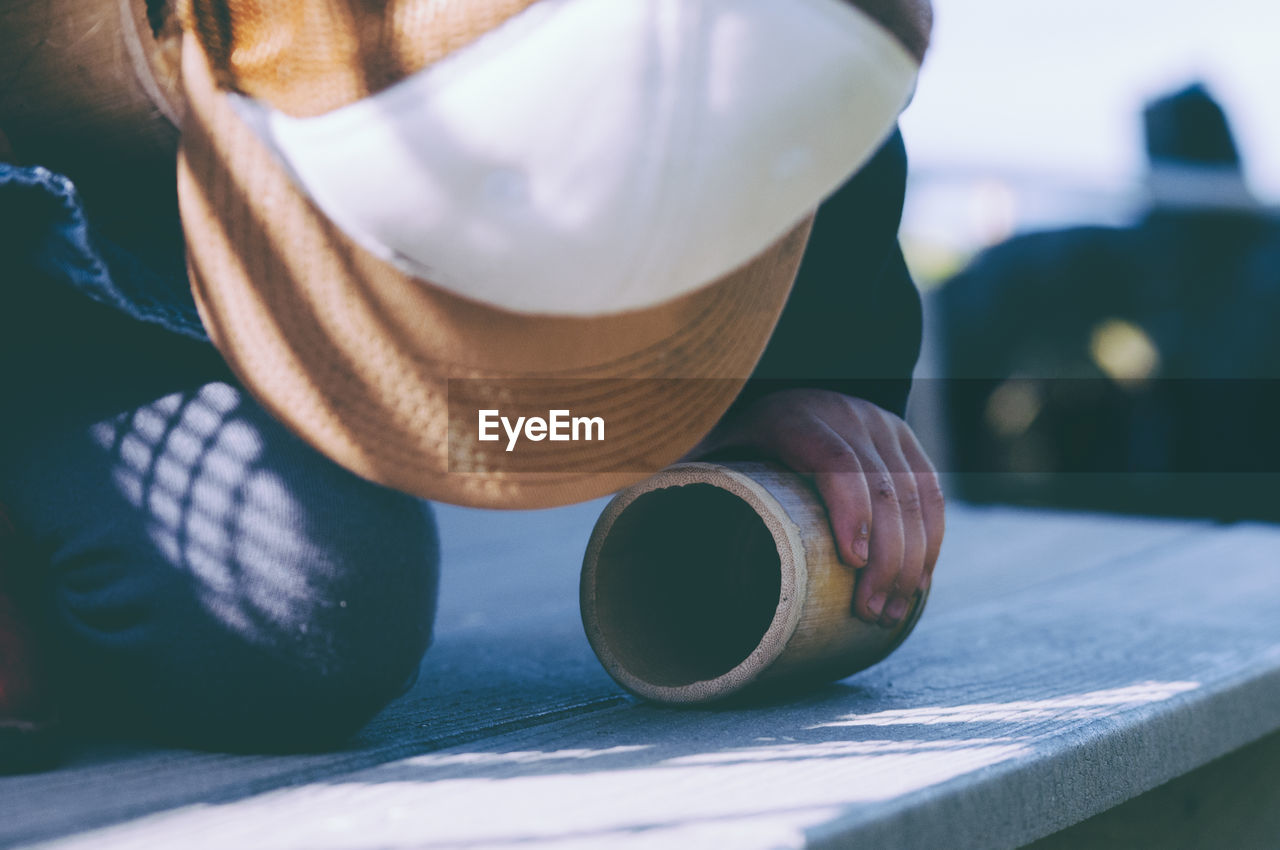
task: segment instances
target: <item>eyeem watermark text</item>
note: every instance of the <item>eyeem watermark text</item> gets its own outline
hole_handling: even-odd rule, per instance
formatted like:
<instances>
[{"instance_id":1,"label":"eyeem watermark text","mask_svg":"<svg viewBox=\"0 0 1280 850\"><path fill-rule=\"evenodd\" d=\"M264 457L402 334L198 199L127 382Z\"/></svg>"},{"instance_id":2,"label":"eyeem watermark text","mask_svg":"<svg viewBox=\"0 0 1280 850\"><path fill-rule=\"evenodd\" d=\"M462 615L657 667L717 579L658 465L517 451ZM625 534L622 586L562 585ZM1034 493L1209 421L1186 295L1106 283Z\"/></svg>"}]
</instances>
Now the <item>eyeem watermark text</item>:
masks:
<instances>
[{"instance_id":1,"label":"eyeem watermark text","mask_svg":"<svg viewBox=\"0 0 1280 850\"><path fill-rule=\"evenodd\" d=\"M483 441L500 441L499 426L507 438L506 452L512 452L521 436L531 441L580 441L603 440L605 423L603 417L574 417L569 409L551 409L546 418L536 416L516 418L514 422L496 409L480 409L478 413L478 440Z\"/></svg>"}]
</instances>

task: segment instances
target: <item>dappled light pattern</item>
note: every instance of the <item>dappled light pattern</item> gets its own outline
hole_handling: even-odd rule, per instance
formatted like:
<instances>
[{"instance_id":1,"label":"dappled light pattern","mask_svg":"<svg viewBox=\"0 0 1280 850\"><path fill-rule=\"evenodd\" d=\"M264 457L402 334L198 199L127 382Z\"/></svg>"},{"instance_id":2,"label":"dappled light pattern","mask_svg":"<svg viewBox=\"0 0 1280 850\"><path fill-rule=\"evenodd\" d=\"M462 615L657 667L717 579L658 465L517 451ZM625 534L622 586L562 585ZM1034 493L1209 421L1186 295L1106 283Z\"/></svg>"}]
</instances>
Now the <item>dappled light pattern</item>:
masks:
<instances>
[{"instance_id":1,"label":"dappled light pattern","mask_svg":"<svg viewBox=\"0 0 1280 850\"><path fill-rule=\"evenodd\" d=\"M1103 690L1051 699L1001 702L942 707L927 707L884 711L861 715L855 714L834 722L820 724L821 727L861 726L926 725L950 723L1013 723L1046 719L1069 720L1108 716L1125 708L1159 702L1198 687L1196 682L1148 682L1122 688Z\"/></svg>"},{"instance_id":2,"label":"dappled light pattern","mask_svg":"<svg viewBox=\"0 0 1280 850\"><path fill-rule=\"evenodd\" d=\"M193 393L171 395L94 428L94 439L112 454L114 480L125 498L149 517L148 533L167 560L186 569L195 580L206 609L239 632L254 632L263 624L250 618L253 611L269 622L306 621L299 609L311 605L303 573L279 568L297 562L299 550L308 546L307 529L273 521L282 514L303 512L272 468L259 463L264 449L261 434L238 416L242 395L227 384L210 384Z\"/></svg>"},{"instance_id":3,"label":"dappled light pattern","mask_svg":"<svg viewBox=\"0 0 1280 850\"><path fill-rule=\"evenodd\" d=\"M196 848L251 838L278 847L416 846L421 848L515 846L593 847L606 840L611 847L683 846L740 841L746 847L803 844L807 830L847 814L849 807L886 805L980 771L1031 757L1062 729L1059 723L1103 716L1122 724L1129 712L1180 697L1198 687L1189 681L1149 681L1035 700L928 706L840 715L834 722L806 722L850 704L852 694L844 691L812 702L763 730L759 713L745 710L708 714L641 707L602 712L585 728L545 731L524 747L519 735L416 757L337 779L272 793L227 806L204 806L154 818L154 835L185 835ZM112 829L93 835L97 847L112 847L147 838L148 830L132 829L115 844Z\"/></svg>"}]
</instances>

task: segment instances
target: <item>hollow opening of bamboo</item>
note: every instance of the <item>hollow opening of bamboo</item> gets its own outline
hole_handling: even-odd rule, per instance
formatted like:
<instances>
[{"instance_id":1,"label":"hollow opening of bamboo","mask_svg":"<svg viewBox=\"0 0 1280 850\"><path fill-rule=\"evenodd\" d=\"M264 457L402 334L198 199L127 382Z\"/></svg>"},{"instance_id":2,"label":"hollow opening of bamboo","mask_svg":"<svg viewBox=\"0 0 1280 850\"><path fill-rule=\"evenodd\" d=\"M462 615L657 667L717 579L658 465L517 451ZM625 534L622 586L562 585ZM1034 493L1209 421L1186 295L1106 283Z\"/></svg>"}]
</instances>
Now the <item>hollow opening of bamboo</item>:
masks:
<instances>
[{"instance_id":1,"label":"hollow opening of bamboo","mask_svg":"<svg viewBox=\"0 0 1280 850\"><path fill-rule=\"evenodd\" d=\"M656 686L678 687L723 676L748 658L767 633L780 603L781 561L777 544L761 517L740 497L710 484L694 483L660 489L640 495L617 516L601 549L596 565L596 611L600 634L617 661L633 675Z\"/></svg>"}]
</instances>

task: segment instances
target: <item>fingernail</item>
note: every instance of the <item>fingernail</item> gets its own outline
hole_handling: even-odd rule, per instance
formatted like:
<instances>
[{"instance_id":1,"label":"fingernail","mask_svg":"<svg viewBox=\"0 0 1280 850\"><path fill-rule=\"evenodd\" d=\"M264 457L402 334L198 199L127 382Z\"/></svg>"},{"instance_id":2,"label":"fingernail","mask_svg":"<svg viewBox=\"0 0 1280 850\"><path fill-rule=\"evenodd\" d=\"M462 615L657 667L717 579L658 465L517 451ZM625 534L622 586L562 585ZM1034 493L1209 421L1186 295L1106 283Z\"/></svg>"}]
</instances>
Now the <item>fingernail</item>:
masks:
<instances>
[{"instance_id":1,"label":"fingernail","mask_svg":"<svg viewBox=\"0 0 1280 850\"><path fill-rule=\"evenodd\" d=\"M884 608L886 601L886 594L875 594L869 599L867 607L874 617L879 618Z\"/></svg>"},{"instance_id":2,"label":"fingernail","mask_svg":"<svg viewBox=\"0 0 1280 850\"><path fill-rule=\"evenodd\" d=\"M922 594L927 593L931 584L931 575L925 575L921 580L918 587L918 592Z\"/></svg>"},{"instance_id":3,"label":"fingernail","mask_svg":"<svg viewBox=\"0 0 1280 850\"><path fill-rule=\"evenodd\" d=\"M864 522L860 527L859 532L859 536L855 539L853 547L855 555L865 564L869 558L869 531L867 523Z\"/></svg>"},{"instance_id":4,"label":"fingernail","mask_svg":"<svg viewBox=\"0 0 1280 850\"><path fill-rule=\"evenodd\" d=\"M907 601L901 597L895 597L889 603L885 613L888 619L896 622L902 619L906 612L907 608Z\"/></svg>"}]
</instances>

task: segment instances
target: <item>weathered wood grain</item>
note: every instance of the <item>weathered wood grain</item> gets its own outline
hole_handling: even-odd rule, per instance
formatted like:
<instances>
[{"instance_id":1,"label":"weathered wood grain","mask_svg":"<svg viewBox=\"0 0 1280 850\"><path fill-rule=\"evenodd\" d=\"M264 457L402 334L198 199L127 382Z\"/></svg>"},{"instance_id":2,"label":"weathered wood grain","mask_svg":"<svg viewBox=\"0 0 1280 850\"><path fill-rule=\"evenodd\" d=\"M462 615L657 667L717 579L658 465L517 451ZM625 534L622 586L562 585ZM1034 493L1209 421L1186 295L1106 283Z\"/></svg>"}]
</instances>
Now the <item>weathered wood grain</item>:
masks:
<instances>
[{"instance_id":1,"label":"weathered wood grain","mask_svg":"<svg viewBox=\"0 0 1280 850\"><path fill-rule=\"evenodd\" d=\"M1027 846L1025 850L1199 850L1206 848L1232 848L1236 850L1275 850L1280 841L1280 732L1268 737L1083 822Z\"/></svg>"},{"instance_id":2,"label":"weathered wood grain","mask_svg":"<svg viewBox=\"0 0 1280 850\"><path fill-rule=\"evenodd\" d=\"M888 661L799 701L726 710L681 710L626 704L509 731L362 770L340 760L283 777L292 787L212 804L186 806L55 842L65 847L533 847L732 846L1013 847L1075 823L1280 728L1280 529L955 508L929 611L911 638ZM489 560L517 556L526 565L538 550L565 548L570 525L582 519L578 542L585 540L588 514L556 527L547 513L543 533L500 536L508 519L458 513L467 535L486 530L493 549L477 547L459 566L484 587L442 619L441 653L463 661L439 661L441 674L464 676L477 663L492 681L461 699L480 715L497 692L543 705L572 694L614 694L585 652L574 601L575 563L557 577ZM48 806L54 798L18 789L27 806ZM486 607L494 600L513 606L512 622ZM70 823L84 802L59 798ZM564 595L561 602L537 603L539 588ZM466 657L462 646L486 647ZM443 690L444 677L424 683Z\"/></svg>"}]
</instances>

